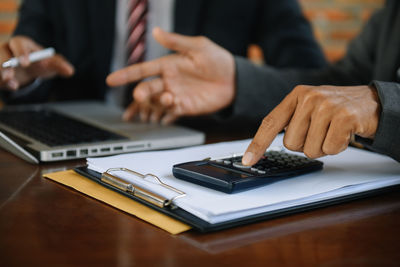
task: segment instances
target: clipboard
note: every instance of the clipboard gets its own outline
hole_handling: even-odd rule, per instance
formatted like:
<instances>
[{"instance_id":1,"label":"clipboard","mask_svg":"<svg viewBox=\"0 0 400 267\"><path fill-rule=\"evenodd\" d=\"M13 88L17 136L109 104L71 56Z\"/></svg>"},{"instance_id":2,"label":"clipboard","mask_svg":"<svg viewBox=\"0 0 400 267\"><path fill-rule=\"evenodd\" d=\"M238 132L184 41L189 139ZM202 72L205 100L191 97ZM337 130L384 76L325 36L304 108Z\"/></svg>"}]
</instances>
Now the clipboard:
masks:
<instances>
[{"instance_id":1,"label":"clipboard","mask_svg":"<svg viewBox=\"0 0 400 267\"><path fill-rule=\"evenodd\" d=\"M85 167L74 168L75 172L109 189L119 193L157 211L169 216L191 226L198 231L204 233L222 230L235 227L267 220L298 213L325 207L379 194L400 189L400 185L396 185L347 195L326 200L318 201L311 203L298 205L257 214L219 223L212 224L199 218L188 212L174 205L173 200L179 197L185 197L186 193L178 189L165 184L160 178L152 174L145 175L126 168L116 168L110 169L103 173L96 172ZM110 171L121 171L128 172L140 178L144 178L151 175L160 185L176 192L178 196L171 199L167 199L153 192L151 192L111 174Z\"/></svg>"}]
</instances>

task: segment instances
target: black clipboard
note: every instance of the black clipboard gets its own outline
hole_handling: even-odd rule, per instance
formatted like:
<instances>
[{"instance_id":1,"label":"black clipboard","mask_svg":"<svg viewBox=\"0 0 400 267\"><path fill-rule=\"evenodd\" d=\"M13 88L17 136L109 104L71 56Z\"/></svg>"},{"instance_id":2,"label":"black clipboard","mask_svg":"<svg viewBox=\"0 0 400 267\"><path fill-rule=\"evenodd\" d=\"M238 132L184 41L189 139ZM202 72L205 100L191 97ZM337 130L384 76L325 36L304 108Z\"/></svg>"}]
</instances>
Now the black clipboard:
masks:
<instances>
[{"instance_id":1,"label":"black clipboard","mask_svg":"<svg viewBox=\"0 0 400 267\"><path fill-rule=\"evenodd\" d=\"M196 230L204 233L222 230L235 227L293 214L329 206L375 195L394 190L400 189L400 185L396 185L357 193L326 200L309 203L257 214L236 219L219 223L213 224L203 220L180 208L173 205L166 205L171 204L170 200L160 198L156 202L152 196L151 198L134 195L127 191L126 191L113 181L104 182L105 175L107 176L107 172L102 174L98 172L91 170L86 167L80 167L73 170L83 176L90 179L111 190L115 191L140 203L155 210L185 223L191 226ZM141 175L141 174L135 172L124 168L117 169L123 171L129 171ZM120 178L110 175L111 179L116 178L121 181ZM158 180L160 179L152 174Z\"/></svg>"}]
</instances>

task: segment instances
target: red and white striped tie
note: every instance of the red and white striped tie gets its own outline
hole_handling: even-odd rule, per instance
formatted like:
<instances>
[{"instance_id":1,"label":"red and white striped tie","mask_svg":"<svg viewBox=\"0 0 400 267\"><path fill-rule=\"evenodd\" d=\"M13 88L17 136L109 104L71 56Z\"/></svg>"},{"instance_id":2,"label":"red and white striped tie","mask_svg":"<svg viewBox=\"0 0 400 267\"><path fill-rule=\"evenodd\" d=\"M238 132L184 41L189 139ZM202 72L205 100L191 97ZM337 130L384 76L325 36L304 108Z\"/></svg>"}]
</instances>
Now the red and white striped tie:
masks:
<instances>
[{"instance_id":1,"label":"red and white striped tie","mask_svg":"<svg viewBox=\"0 0 400 267\"><path fill-rule=\"evenodd\" d=\"M144 60L144 57L146 48L145 44L146 30L146 24L148 8L148 0L130 0L129 7L128 27L129 33L127 41L127 64L130 65Z\"/></svg>"}]
</instances>

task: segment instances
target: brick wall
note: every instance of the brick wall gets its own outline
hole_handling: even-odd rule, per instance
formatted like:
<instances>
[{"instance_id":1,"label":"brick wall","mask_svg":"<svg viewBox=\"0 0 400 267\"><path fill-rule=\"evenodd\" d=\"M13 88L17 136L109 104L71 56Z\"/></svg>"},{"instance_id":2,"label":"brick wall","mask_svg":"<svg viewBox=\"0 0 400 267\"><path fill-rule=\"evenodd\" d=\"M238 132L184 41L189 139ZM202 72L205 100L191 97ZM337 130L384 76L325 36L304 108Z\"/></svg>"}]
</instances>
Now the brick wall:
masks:
<instances>
[{"instance_id":1,"label":"brick wall","mask_svg":"<svg viewBox=\"0 0 400 267\"><path fill-rule=\"evenodd\" d=\"M382 6L384 0L299 0L307 17L311 20L314 30L315 36L321 44L329 60L333 61L342 56L345 50L347 43L358 33L360 28L369 17L374 10ZM0 43L6 41L10 33L15 26L16 18L16 11L21 0L0 0ZM250 51L250 56L257 59L259 53L254 46Z\"/></svg>"},{"instance_id":2,"label":"brick wall","mask_svg":"<svg viewBox=\"0 0 400 267\"><path fill-rule=\"evenodd\" d=\"M12 32L15 26L16 18L17 18L16 13L18 7L20 2L20 0L0 0L0 43L1 43L7 40L9 36L10 32Z\"/></svg>"},{"instance_id":3,"label":"brick wall","mask_svg":"<svg viewBox=\"0 0 400 267\"><path fill-rule=\"evenodd\" d=\"M355 37L359 32L360 29L375 10L383 6L385 0L300 0L300 2L303 7L305 15L312 23L315 36L322 46L328 59L334 61L342 56L349 41Z\"/></svg>"}]
</instances>

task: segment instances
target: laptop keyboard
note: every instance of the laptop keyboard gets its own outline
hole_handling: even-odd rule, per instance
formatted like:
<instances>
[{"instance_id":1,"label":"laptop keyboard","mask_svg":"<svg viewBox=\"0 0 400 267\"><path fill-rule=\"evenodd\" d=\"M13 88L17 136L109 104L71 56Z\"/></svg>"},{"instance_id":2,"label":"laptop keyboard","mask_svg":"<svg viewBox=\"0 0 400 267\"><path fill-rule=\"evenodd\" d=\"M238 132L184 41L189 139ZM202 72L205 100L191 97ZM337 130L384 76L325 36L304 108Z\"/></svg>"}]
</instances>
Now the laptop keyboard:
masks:
<instances>
[{"instance_id":1,"label":"laptop keyboard","mask_svg":"<svg viewBox=\"0 0 400 267\"><path fill-rule=\"evenodd\" d=\"M0 122L8 126L13 129L18 131L49 146L56 146L71 145L83 143L89 143L107 141L123 140L128 138L116 134L90 125L49 110L32 110L28 111L0 111Z\"/></svg>"}]
</instances>

